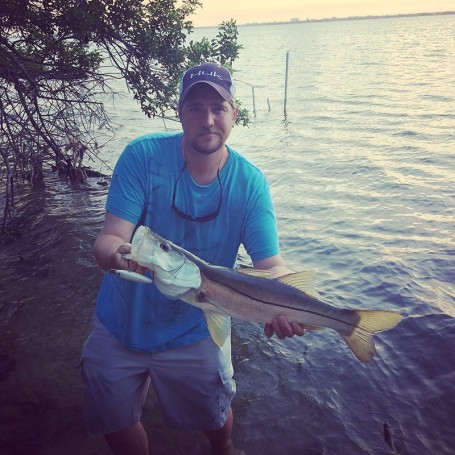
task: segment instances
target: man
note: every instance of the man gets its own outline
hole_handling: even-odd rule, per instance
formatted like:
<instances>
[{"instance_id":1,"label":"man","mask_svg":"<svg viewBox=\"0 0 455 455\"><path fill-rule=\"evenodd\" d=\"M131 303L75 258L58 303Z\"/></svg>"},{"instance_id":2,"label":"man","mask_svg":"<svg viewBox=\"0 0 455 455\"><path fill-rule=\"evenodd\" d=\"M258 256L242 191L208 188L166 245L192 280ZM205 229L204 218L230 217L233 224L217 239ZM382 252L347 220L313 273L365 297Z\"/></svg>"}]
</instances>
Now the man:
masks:
<instances>
[{"instance_id":1,"label":"man","mask_svg":"<svg viewBox=\"0 0 455 455\"><path fill-rule=\"evenodd\" d=\"M271 269L276 276L287 272L279 252L275 217L267 183L263 175L255 166L226 144L237 117L238 110L234 102L234 85L230 72L212 62L189 69L184 75L180 85L179 115L184 133L151 134L137 139L128 145L116 165L107 200L105 221L94 245L95 258L103 270L126 269L144 273L144 269L136 264L127 263L120 255L130 252L132 236L137 226L143 224L210 263L230 267L234 267L240 243L245 246L256 268ZM230 405L235 392L229 339L221 349L211 339L202 313L199 309L178 300L169 300L152 285L132 283L107 272L101 286L97 302L95 328L84 345L82 356L86 395L86 420L90 430L104 434L107 442L115 454L148 454L148 439L139 418L150 381L154 386L167 424L172 427L200 430L207 435L213 454L236 454L231 439L233 417ZM290 323L282 316L265 325L265 333L269 336L275 334L280 338L303 334L303 329L296 323Z\"/></svg>"}]
</instances>

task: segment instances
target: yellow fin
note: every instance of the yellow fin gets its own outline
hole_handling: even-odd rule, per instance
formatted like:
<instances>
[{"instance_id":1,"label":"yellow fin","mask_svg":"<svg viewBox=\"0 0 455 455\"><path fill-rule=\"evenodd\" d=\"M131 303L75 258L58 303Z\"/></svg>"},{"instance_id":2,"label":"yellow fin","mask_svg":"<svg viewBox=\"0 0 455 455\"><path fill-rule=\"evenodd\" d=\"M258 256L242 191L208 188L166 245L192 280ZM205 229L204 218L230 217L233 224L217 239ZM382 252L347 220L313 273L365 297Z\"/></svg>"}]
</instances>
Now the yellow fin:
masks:
<instances>
[{"instance_id":1,"label":"yellow fin","mask_svg":"<svg viewBox=\"0 0 455 455\"><path fill-rule=\"evenodd\" d=\"M366 363L370 362L376 353L376 349L372 338L372 334L357 328L353 331L351 335L343 336L345 341L351 350L354 354L361 362Z\"/></svg>"},{"instance_id":2,"label":"yellow fin","mask_svg":"<svg viewBox=\"0 0 455 455\"><path fill-rule=\"evenodd\" d=\"M379 310L354 310L360 318L359 322L357 324L358 327L366 331L371 333L375 333L383 331L388 330L396 326L404 317L400 314L395 312Z\"/></svg>"},{"instance_id":3,"label":"yellow fin","mask_svg":"<svg viewBox=\"0 0 455 455\"><path fill-rule=\"evenodd\" d=\"M312 325L300 324L303 328L305 330L313 331L317 330L321 330L325 328L324 327L314 326Z\"/></svg>"},{"instance_id":4,"label":"yellow fin","mask_svg":"<svg viewBox=\"0 0 455 455\"><path fill-rule=\"evenodd\" d=\"M235 271L242 274L254 277L261 278L269 278L272 274L272 272L267 270L256 269L252 268L236 268Z\"/></svg>"},{"instance_id":5,"label":"yellow fin","mask_svg":"<svg viewBox=\"0 0 455 455\"><path fill-rule=\"evenodd\" d=\"M372 336L376 333L393 328L403 319L402 315L398 313L386 311L364 310L355 310L360 319L354 331L349 335L342 335L351 350L360 361L366 363L371 361L376 352Z\"/></svg>"},{"instance_id":6,"label":"yellow fin","mask_svg":"<svg viewBox=\"0 0 455 455\"><path fill-rule=\"evenodd\" d=\"M205 314L207 325L212 338L216 344L220 347L222 347L229 336L231 331L231 320L229 316L224 314L219 313L214 311L206 311Z\"/></svg>"},{"instance_id":7,"label":"yellow fin","mask_svg":"<svg viewBox=\"0 0 455 455\"><path fill-rule=\"evenodd\" d=\"M319 298L319 294L317 292L314 288L314 271L302 271L281 276L275 279L282 283L296 288L315 298Z\"/></svg>"}]
</instances>

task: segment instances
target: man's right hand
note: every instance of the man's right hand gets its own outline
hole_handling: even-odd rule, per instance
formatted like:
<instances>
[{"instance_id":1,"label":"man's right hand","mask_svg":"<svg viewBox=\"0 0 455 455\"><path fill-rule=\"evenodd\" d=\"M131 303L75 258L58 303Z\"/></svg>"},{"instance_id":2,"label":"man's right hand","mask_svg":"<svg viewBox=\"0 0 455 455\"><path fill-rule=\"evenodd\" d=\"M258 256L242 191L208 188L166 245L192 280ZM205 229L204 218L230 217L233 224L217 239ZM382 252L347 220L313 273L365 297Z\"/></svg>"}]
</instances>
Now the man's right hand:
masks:
<instances>
[{"instance_id":1,"label":"man's right hand","mask_svg":"<svg viewBox=\"0 0 455 455\"><path fill-rule=\"evenodd\" d=\"M143 267L133 260L125 258L124 255L127 255L131 253L132 245L131 243L122 243L117 249L114 256L114 262L116 265L115 269L122 269L141 274L145 274L147 268Z\"/></svg>"}]
</instances>

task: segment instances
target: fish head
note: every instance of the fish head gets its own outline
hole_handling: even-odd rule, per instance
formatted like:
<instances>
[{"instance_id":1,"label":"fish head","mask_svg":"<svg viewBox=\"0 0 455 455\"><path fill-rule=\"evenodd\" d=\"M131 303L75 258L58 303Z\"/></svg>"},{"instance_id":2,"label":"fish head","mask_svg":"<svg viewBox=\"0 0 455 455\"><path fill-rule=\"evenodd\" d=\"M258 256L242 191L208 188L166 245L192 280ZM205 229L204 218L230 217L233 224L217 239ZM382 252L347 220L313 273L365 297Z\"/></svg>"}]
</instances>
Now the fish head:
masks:
<instances>
[{"instance_id":1,"label":"fish head","mask_svg":"<svg viewBox=\"0 0 455 455\"><path fill-rule=\"evenodd\" d=\"M171 242L165 239L144 226L140 226L136 231L133 237L132 242L131 256L134 261L154 272L154 280L158 287L161 285L172 286L179 289L168 289L168 292L162 292L167 294L171 293L175 295L185 292L190 288L198 288L201 284L201 277L199 268L195 263L191 261Z\"/></svg>"},{"instance_id":2,"label":"fish head","mask_svg":"<svg viewBox=\"0 0 455 455\"><path fill-rule=\"evenodd\" d=\"M140 226L136 231L133 237L131 253L132 258L141 265L152 270L159 269L166 272L170 272L178 268L184 261L184 255L172 249L168 241L144 226Z\"/></svg>"}]
</instances>

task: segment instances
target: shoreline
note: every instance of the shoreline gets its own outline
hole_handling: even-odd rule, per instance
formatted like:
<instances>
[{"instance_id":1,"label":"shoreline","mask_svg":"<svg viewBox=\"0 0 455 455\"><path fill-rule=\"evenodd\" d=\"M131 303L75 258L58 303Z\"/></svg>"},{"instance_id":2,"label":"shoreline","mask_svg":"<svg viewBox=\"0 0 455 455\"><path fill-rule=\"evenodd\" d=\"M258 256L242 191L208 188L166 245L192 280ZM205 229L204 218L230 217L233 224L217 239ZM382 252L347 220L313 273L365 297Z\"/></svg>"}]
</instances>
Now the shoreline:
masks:
<instances>
[{"instance_id":1,"label":"shoreline","mask_svg":"<svg viewBox=\"0 0 455 455\"><path fill-rule=\"evenodd\" d=\"M455 15L455 9L454 11L432 12L412 13L408 13L385 15L352 16L344 17L331 17L315 19L308 18L304 20L296 19L291 19L287 21L259 22L237 24L237 27L265 26L276 25L290 25L311 23L332 22L367 20L387 19L396 18L420 17L451 15ZM200 29L219 28L219 25L214 25L208 26L196 26L195 29Z\"/></svg>"}]
</instances>

